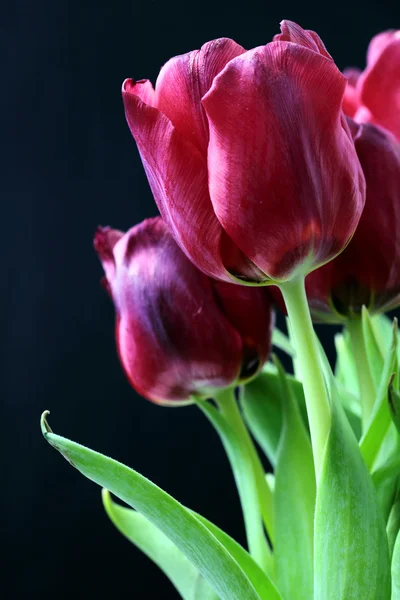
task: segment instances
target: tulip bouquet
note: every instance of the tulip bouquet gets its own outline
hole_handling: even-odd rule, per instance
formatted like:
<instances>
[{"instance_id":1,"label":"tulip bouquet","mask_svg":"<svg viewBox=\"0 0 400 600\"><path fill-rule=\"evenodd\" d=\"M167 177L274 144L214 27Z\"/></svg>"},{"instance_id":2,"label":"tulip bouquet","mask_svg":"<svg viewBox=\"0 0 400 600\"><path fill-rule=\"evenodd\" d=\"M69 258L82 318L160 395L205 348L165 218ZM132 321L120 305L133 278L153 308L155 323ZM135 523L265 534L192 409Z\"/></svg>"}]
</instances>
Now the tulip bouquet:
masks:
<instances>
[{"instance_id":1,"label":"tulip bouquet","mask_svg":"<svg viewBox=\"0 0 400 600\"><path fill-rule=\"evenodd\" d=\"M97 230L94 243L105 272L104 284L115 305L117 346L122 366L132 386L147 399L166 406L197 405L218 432L228 456L239 493L247 539L246 550L213 523L184 506L139 473L107 457L51 432L44 412L41 427L46 440L87 477L102 486L105 510L117 528L165 572L184 600L400 600L400 426L399 355L396 320L392 323L384 313L400 304L400 32L384 32L370 42L366 70L340 72L317 34L285 20L272 43L247 51L230 39L213 40L196 51L171 59L162 69L154 89L149 81L125 80L122 90L128 124L136 142L161 217L147 220L124 233L107 227ZM343 324L343 331L335 335L336 363L332 368L313 329L312 321ZM287 314L287 333L274 328L273 311L275 304ZM285 352L294 367L289 375L271 350L271 344ZM265 453L272 470L266 474L260 456ZM130 507L116 503L110 492Z\"/></svg>"}]
</instances>

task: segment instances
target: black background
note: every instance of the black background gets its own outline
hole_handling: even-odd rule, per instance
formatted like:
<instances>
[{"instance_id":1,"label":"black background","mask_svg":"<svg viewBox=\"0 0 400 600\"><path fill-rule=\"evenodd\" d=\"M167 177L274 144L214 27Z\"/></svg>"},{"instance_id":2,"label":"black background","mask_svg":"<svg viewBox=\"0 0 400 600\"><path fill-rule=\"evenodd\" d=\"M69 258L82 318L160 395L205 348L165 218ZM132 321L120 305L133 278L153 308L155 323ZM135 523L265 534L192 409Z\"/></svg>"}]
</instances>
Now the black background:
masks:
<instances>
[{"instance_id":1,"label":"black background","mask_svg":"<svg viewBox=\"0 0 400 600\"><path fill-rule=\"evenodd\" d=\"M266 43L279 29L280 19L289 18L319 33L340 67L364 64L367 42L378 31L400 26L400 10L392 0L316 2L208 0L204 2L163 1L31 2L24 1L10 3L1 18L2 94L1 154L3 271L2 282L2 418L4 519L2 548L7 598L58 597L175 599L178 595L159 570L117 533L103 512L99 488L70 467L41 437L38 420L43 409L51 409L50 423L56 431L132 466L183 502L201 513L244 542L239 505L229 467L217 437L197 408L171 409L158 407L138 397L126 382L116 356L113 335L113 307L99 284L102 271L92 247L92 236L97 223L125 229L156 211L136 149L125 122L119 90L124 77L149 78L154 82L161 65L170 57L196 48L209 39L228 35L247 48ZM327 341L333 331L324 329L322 334Z\"/></svg>"}]
</instances>

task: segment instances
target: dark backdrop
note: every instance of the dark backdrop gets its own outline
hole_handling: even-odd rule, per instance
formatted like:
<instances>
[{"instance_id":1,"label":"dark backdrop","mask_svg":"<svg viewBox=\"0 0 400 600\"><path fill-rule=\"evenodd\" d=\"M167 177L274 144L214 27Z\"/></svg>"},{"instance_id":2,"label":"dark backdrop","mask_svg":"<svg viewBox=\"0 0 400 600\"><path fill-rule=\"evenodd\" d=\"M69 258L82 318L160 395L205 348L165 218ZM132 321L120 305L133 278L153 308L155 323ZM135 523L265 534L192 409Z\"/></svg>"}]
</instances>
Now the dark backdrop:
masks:
<instances>
[{"instance_id":1,"label":"dark backdrop","mask_svg":"<svg viewBox=\"0 0 400 600\"><path fill-rule=\"evenodd\" d=\"M126 382L116 356L113 337L113 307L98 283L102 272L91 243L96 224L108 224L123 229L157 212L134 144L126 125L119 90L124 77L155 79L161 65L171 56L196 48L211 38L231 36L247 48L265 43L278 31L280 19L289 18L318 31L341 68L349 64L363 66L366 46L373 33L399 25L399 11L391 0L319 2L207 0L197 3L177 0L72 2L31 2L14 0L1 18L2 92L2 126L1 145L3 225L2 328L3 415L1 432L6 482L1 494L6 501L2 565L6 567L6 598L57 597L174 599L176 592L156 567L119 535L103 513L99 488L70 467L41 437L38 420L43 409L50 409L53 429L136 468L187 505L199 511L243 542L239 505L227 462L216 435L196 408L174 409L159 408L138 397Z\"/></svg>"}]
</instances>

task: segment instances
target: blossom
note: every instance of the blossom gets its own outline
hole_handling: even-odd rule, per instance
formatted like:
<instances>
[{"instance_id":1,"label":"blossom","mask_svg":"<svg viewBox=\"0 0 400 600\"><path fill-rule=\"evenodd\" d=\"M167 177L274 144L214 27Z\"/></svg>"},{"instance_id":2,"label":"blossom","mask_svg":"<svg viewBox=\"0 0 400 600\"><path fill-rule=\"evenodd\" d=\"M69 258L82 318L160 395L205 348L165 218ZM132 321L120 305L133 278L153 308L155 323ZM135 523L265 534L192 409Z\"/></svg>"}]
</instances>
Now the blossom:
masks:
<instances>
[{"instance_id":1,"label":"blossom","mask_svg":"<svg viewBox=\"0 0 400 600\"><path fill-rule=\"evenodd\" d=\"M299 273L304 274L333 258L345 247L354 232L364 205L364 180L351 137L341 108L346 82L317 35L287 21L282 23L282 33L269 44L247 51L230 39L220 39L209 42L200 49L171 59L161 70L154 89L149 81L125 80L122 90L127 121L137 144L156 203L175 240L194 264L205 273L221 280L265 284L288 280Z\"/></svg>"},{"instance_id":2,"label":"blossom","mask_svg":"<svg viewBox=\"0 0 400 600\"><path fill-rule=\"evenodd\" d=\"M272 319L268 290L264 288L251 288L211 280L191 263L177 245L161 218L147 219L125 233L106 227L97 229L94 244L105 271L105 284L112 297L116 312L116 337L119 356L127 377L134 388L145 397L158 403L169 404L190 402L191 396L202 397L212 395L216 390L236 384L256 374L269 355Z\"/></svg>"},{"instance_id":3,"label":"blossom","mask_svg":"<svg viewBox=\"0 0 400 600\"><path fill-rule=\"evenodd\" d=\"M365 207L355 234L343 253L326 265L310 274L306 280L307 296L316 320L337 321L359 314L363 304L372 312L384 312L400 303L400 243L398 231L400 224L400 143L388 132L371 124L351 124L356 150L366 178L367 192Z\"/></svg>"},{"instance_id":4,"label":"blossom","mask_svg":"<svg viewBox=\"0 0 400 600\"><path fill-rule=\"evenodd\" d=\"M400 30L396 31L381 32L371 40L367 54L367 66L363 72L354 68L345 70L344 73L348 80L343 106L345 113L359 123L368 122L387 128L400 140Z\"/></svg>"}]
</instances>

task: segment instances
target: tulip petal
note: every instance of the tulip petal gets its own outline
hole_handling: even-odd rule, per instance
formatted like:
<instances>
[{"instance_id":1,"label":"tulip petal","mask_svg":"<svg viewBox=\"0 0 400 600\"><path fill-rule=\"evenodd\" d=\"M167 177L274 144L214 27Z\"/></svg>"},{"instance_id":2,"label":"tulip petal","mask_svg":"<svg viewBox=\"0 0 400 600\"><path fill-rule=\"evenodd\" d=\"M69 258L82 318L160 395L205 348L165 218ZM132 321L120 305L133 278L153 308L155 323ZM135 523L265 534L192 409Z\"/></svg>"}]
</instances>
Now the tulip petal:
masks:
<instances>
[{"instance_id":1,"label":"tulip petal","mask_svg":"<svg viewBox=\"0 0 400 600\"><path fill-rule=\"evenodd\" d=\"M342 107L345 114L347 116L354 118L360 108L360 102L358 93L354 87L348 83L346 87L345 94L344 94Z\"/></svg>"},{"instance_id":2,"label":"tulip petal","mask_svg":"<svg viewBox=\"0 0 400 600\"><path fill-rule=\"evenodd\" d=\"M156 94L154 89L150 81L145 79L136 81L132 79L127 79L123 82L122 89L123 94L128 93L135 96L143 102L148 105L152 107L156 106Z\"/></svg>"},{"instance_id":3,"label":"tulip petal","mask_svg":"<svg viewBox=\"0 0 400 600\"><path fill-rule=\"evenodd\" d=\"M188 400L191 394L229 385L237 379L242 361L242 343L240 335L223 314L214 299L210 280L193 266L176 244L162 219L154 217L128 231L113 249L116 275L110 283L117 312L117 345L121 361L128 378L135 389L144 396L157 402L166 402Z\"/></svg>"},{"instance_id":4,"label":"tulip petal","mask_svg":"<svg viewBox=\"0 0 400 600\"><path fill-rule=\"evenodd\" d=\"M368 47L367 54L367 64L370 68L378 60L381 54L385 49L388 45L392 43L396 36L396 30L389 30L380 33L374 36L371 40Z\"/></svg>"},{"instance_id":5,"label":"tulip petal","mask_svg":"<svg viewBox=\"0 0 400 600\"><path fill-rule=\"evenodd\" d=\"M306 280L307 295L313 314L321 320L342 320L349 315L360 314L363 304L372 312L381 312L399 303L400 293L400 240L397 232L400 221L400 144L389 132L370 124L359 125L349 122L354 136L355 147L364 172L367 186L366 204L353 238L343 252L336 258L309 275Z\"/></svg>"},{"instance_id":6,"label":"tulip petal","mask_svg":"<svg viewBox=\"0 0 400 600\"><path fill-rule=\"evenodd\" d=\"M363 206L363 178L347 126L342 124L341 104L346 81L330 59L291 42L275 42L250 51L231 61L215 80L211 89L202 100L211 126L208 159L210 195L216 215L229 236L259 268L272 278L284 279L312 253L314 265L326 261L343 248L354 231Z\"/></svg>"},{"instance_id":7,"label":"tulip petal","mask_svg":"<svg viewBox=\"0 0 400 600\"><path fill-rule=\"evenodd\" d=\"M156 83L156 107L167 116L176 128L185 138L193 143L205 156L207 152L208 136L208 123L200 100L210 88L215 77L225 66L232 59L245 52L243 48L232 40L227 38L222 38L205 43L200 50L196 50L173 58L167 62L161 70Z\"/></svg>"},{"instance_id":8,"label":"tulip petal","mask_svg":"<svg viewBox=\"0 0 400 600\"><path fill-rule=\"evenodd\" d=\"M216 297L229 321L241 335L242 339L244 357L241 376L246 377L254 374L266 361L270 352L270 343L274 321L273 315L269 309L271 302L270 287L252 287L230 284L223 282L213 281L212 284Z\"/></svg>"},{"instance_id":9,"label":"tulip petal","mask_svg":"<svg viewBox=\"0 0 400 600\"><path fill-rule=\"evenodd\" d=\"M343 70L343 74L346 78L348 82L348 84L354 88L356 86L358 79L359 78L361 74L361 70L357 68L353 67L348 67Z\"/></svg>"},{"instance_id":10,"label":"tulip petal","mask_svg":"<svg viewBox=\"0 0 400 600\"><path fill-rule=\"evenodd\" d=\"M220 224L215 215L209 195L207 167L206 160L191 142L185 139L175 128L169 119L157 109L145 104L137 94L138 86L126 80L123 90L123 97L128 124L137 144L153 195L162 216L169 226L176 241L197 267L209 275L231 282L232 278L223 264L221 254L225 257L227 268L251 280L259 281L261 274L224 233Z\"/></svg>"},{"instance_id":11,"label":"tulip petal","mask_svg":"<svg viewBox=\"0 0 400 600\"><path fill-rule=\"evenodd\" d=\"M393 133L400 139L400 57L400 32L395 32L390 42L386 37L370 49L371 63L360 77L357 83L357 89L360 95L361 102L371 111L374 121L386 128ZM358 116L357 120L361 122L361 118Z\"/></svg>"},{"instance_id":12,"label":"tulip petal","mask_svg":"<svg viewBox=\"0 0 400 600\"><path fill-rule=\"evenodd\" d=\"M115 276L115 262L113 252L114 247L123 235L123 232L107 227L98 227L95 234L94 241L94 246L95 250L99 256L101 262L107 279L108 281L112 281Z\"/></svg>"},{"instance_id":13,"label":"tulip petal","mask_svg":"<svg viewBox=\"0 0 400 600\"><path fill-rule=\"evenodd\" d=\"M281 23L281 34L274 35L274 41L285 41L295 43L300 45L324 56L332 60L332 58L318 34L311 30L305 30L295 22L288 20L283 20Z\"/></svg>"},{"instance_id":14,"label":"tulip petal","mask_svg":"<svg viewBox=\"0 0 400 600\"><path fill-rule=\"evenodd\" d=\"M357 82L361 74L361 70L354 68L348 68L343 70L343 74L347 80L347 84L344 95L343 99L343 103L342 107L345 114L346 115L353 118L357 111L360 107L360 101L359 94L356 88Z\"/></svg>"}]
</instances>

